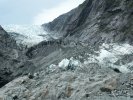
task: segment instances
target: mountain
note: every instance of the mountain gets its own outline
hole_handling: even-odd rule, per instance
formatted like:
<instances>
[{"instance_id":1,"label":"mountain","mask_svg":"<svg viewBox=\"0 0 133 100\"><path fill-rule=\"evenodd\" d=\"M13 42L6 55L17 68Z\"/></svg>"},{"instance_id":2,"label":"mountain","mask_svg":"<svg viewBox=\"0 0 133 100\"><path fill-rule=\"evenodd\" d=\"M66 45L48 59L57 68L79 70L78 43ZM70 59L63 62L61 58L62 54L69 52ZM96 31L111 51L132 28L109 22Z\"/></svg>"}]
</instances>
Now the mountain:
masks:
<instances>
[{"instance_id":1,"label":"mountain","mask_svg":"<svg viewBox=\"0 0 133 100\"><path fill-rule=\"evenodd\" d=\"M132 33L132 10L133 0L85 0L85 2L69 12L60 16L51 22L41 25L44 29L51 37L46 41L42 41L37 44L23 50L19 53L20 55L17 60L21 61L17 64L13 64L17 67L14 67L13 75L15 76L9 83L5 85L0 88L0 99L26 100L100 100L127 100L125 99L132 100L133 96L133 60L132 62L133 56ZM21 33L20 31L15 33Z\"/></svg>"},{"instance_id":2,"label":"mountain","mask_svg":"<svg viewBox=\"0 0 133 100\"><path fill-rule=\"evenodd\" d=\"M133 16L132 18L133 12L133 5L132 7L133 1L131 0L86 0L83 4L79 5L79 7L74 9L71 11L65 14L60 16L53 21L49 23L41 25L45 28L50 32L53 33L62 34L62 36L68 37L68 39L72 38L73 39L76 41L80 41L85 42L92 44L99 44L100 42L104 43L102 42L127 42L132 43L133 38L132 33L133 29L132 24Z\"/></svg>"}]
</instances>

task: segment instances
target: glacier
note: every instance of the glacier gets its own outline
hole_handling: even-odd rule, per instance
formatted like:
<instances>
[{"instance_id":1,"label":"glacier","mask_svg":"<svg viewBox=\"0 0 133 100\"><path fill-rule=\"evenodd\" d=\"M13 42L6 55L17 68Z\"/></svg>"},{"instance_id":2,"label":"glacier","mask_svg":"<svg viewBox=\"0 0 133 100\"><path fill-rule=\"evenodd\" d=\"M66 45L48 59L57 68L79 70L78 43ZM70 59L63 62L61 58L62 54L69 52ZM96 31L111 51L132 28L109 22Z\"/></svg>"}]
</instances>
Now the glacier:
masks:
<instances>
[{"instance_id":1,"label":"glacier","mask_svg":"<svg viewBox=\"0 0 133 100\"><path fill-rule=\"evenodd\" d=\"M46 42L48 40L49 36L47 32L43 29L44 28L39 25L3 25L3 27L7 32L11 34L16 33L20 34L21 36L22 37L17 37L16 39L17 43L18 42L19 45L20 43L20 42L17 41L19 41L21 40L21 45L22 44L29 46L32 46L39 43L40 42L45 40Z\"/></svg>"},{"instance_id":2,"label":"glacier","mask_svg":"<svg viewBox=\"0 0 133 100\"><path fill-rule=\"evenodd\" d=\"M118 68L121 72L126 73L131 71L130 68L132 68L133 64L133 62L130 62L123 65L124 64L120 64L118 65L114 63L118 62L121 59L126 55L132 55L133 53L133 46L132 46L127 43L123 44L111 43L109 44L103 43L102 47L101 45L99 51L96 51L98 55L93 55L95 54L89 55L89 56L87 60L84 60L84 63L85 65L89 63L97 63L102 66L105 67L107 67ZM4 29L9 33L13 34L13 32L25 36L23 37L19 37L15 40L17 41L21 40L21 43L26 45L30 47L41 42L42 41L48 41L51 37L51 35L44 30L42 26L36 25L3 25ZM53 69L53 70L59 67L62 68L64 67L65 68L68 66L69 62L70 61L66 58L65 58L59 63L58 67L54 64L49 67L49 69ZM73 60L71 61L75 64L76 62L76 66L79 65L78 60L77 61ZM54 37L53 35L52 39Z\"/></svg>"},{"instance_id":3,"label":"glacier","mask_svg":"<svg viewBox=\"0 0 133 100\"><path fill-rule=\"evenodd\" d=\"M88 61L83 62L86 64L87 62L89 63L93 61L97 63L103 67L117 68L121 71L119 72L126 73L131 72L133 67L133 61L131 61L125 57L129 57L128 58L133 55L133 46L127 43L121 44L116 43L112 43L108 44L104 43L101 47L100 45L100 49L97 53L99 54L97 55L91 55L88 59L90 60ZM123 63L124 61L124 65ZM118 63L120 64L117 64Z\"/></svg>"}]
</instances>

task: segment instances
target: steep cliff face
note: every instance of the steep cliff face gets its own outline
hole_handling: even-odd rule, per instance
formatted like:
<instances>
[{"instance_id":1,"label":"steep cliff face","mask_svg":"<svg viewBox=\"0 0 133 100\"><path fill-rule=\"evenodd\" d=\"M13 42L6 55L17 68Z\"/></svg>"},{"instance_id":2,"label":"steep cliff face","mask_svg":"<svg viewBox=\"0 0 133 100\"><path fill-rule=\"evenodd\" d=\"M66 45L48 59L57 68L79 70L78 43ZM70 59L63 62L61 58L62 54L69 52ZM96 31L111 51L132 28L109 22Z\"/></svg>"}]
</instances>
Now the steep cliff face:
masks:
<instances>
[{"instance_id":1,"label":"steep cliff face","mask_svg":"<svg viewBox=\"0 0 133 100\"><path fill-rule=\"evenodd\" d=\"M6 47L10 48L14 48L15 49L17 47L15 42L8 34L0 25L0 49L3 49L7 50L4 48L8 48Z\"/></svg>"},{"instance_id":2,"label":"steep cliff face","mask_svg":"<svg viewBox=\"0 0 133 100\"><path fill-rule=\"evenodd\" d=\"M15 50L17 47L14 40L10 38L10 36L5 32L7 31L3 31L5 30L0 26L0 64L1 62L0 69L0 87L6 83L10 79L10 75L13 73L9 70L11 69L8 69L9 65L11 67L10 63L10 59L16 59L14 58L18 55L16 54L17 52ZM6 78L7 77L9 78Z\"/></svg>"},{"instance_id":3,"label":"steep cliff face","mask_svg":"<svg viewBox=\"0 0 133 100\"><path fill-rule=\"evenodd\" d=\"M92 44L103 42L124 42L126 41L132 43L133 38L132 34L133 28L132 24L133 18L133 1L131 0L87 0L77 8L65 14L60 16L53 21L47 24L41 25L45 28L52 33L57 33L62 35L63 36L68 37L72 39L74 38L75 40L86 42Z\"/></svg>"},{"instance_id":4,"label":"steep cliff face","mask_svg":"<svg viewBox=\"0 0 133 100\"><path fill-rule=\"evenodd\" d=\"M19 72L18 69L18 65L19 67L21 62L20 57L22 53L18 47L15 40L0 26L0 87L4 85L16 77L16 76Z\"/></svg>"}]
</instances>

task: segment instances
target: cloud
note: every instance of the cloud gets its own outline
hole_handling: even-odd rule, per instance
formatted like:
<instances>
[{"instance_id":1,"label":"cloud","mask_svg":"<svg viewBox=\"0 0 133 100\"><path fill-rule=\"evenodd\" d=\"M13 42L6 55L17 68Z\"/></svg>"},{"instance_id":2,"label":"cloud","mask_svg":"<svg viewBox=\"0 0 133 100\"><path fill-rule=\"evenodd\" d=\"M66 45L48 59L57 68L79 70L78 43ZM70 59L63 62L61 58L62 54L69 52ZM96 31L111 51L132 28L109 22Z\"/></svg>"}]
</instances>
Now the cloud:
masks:
<instances>
[{"instance_id":1,"label":"cloud","mask_svg":"<svg viewBox=\"0 0 133 100\"><path fill-rule=\"evenodd\" d=\"M33 18L33 24L38 25L40 25L51 21L56 18L60 15L69 11L76 7L80 4L84 2L82 1L86 1L84 0L64 0L64 2L59 4L59 5L50 9L44 9L38 14L36 14L38 15Z\"/></svg>"}]
</instances>

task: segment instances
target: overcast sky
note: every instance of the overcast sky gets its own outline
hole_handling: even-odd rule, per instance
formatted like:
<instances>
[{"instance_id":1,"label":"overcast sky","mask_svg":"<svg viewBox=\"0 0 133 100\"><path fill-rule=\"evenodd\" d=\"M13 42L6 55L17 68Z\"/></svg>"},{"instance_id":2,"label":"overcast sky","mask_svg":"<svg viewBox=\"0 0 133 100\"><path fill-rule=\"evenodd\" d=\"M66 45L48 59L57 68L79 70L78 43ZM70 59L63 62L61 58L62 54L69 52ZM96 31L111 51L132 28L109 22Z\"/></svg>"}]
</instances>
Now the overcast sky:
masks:
<instances>
[{"instance_id":1,"label":"overcast sky","mask_svg":"<svg viewBox=\"0 0 133 100\"><path fill-rule=\"evenodd\" d=\"M18 24L42 24L51 21L55 18L62 14L67 12L76 7L84 1L85 0L0 0L0 23L1 25Z\"/></svg>"}]
</instances>

